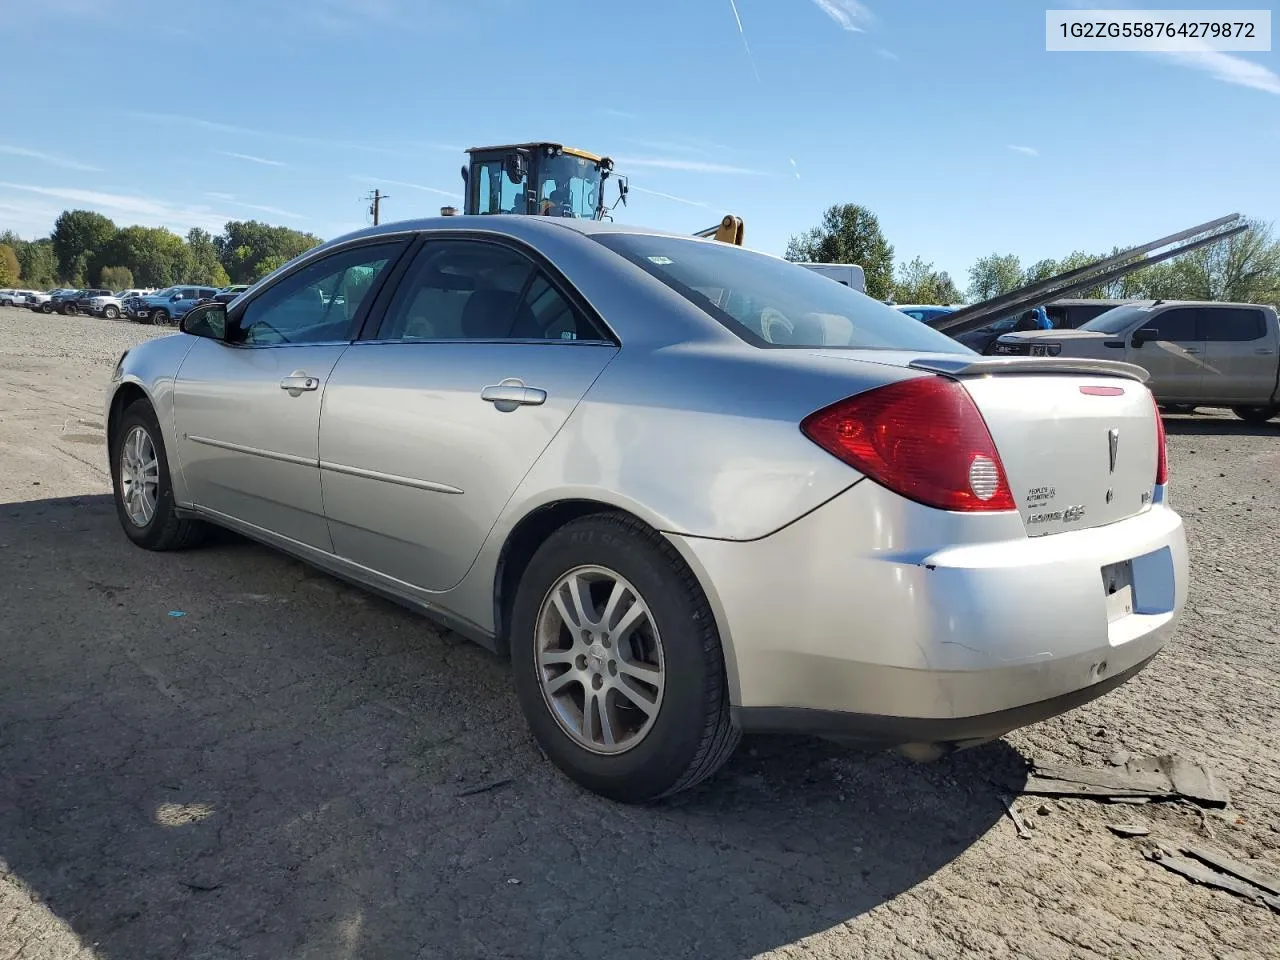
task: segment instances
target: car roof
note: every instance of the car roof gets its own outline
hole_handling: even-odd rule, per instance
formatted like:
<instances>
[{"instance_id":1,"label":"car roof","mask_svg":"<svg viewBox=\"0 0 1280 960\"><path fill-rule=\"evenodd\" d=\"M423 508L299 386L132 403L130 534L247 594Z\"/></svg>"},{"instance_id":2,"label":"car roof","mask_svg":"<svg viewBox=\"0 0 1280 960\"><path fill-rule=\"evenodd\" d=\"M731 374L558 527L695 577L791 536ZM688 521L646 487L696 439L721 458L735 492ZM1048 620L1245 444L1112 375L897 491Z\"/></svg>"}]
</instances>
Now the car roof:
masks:
<instances>
[{"instance_id":1,"label":"car roof","mask_svg":"<svg viewBox=\"0 0 1280 960\"><path fill-rule=\"evenodd\" d=\"M586 236L613 234L657 236L723 245L721 241L705 240L692 235L632 224L624 224L586 219L550 217L514 214L441 216L384 223L374 227L367 227L329 240L308 253L359 240L408 232L432 230L470 230L496 233L531 241L555 231L570 231ZM782 259L771 253L742 247L760 255Z\"/></svg>"}]
</instances>

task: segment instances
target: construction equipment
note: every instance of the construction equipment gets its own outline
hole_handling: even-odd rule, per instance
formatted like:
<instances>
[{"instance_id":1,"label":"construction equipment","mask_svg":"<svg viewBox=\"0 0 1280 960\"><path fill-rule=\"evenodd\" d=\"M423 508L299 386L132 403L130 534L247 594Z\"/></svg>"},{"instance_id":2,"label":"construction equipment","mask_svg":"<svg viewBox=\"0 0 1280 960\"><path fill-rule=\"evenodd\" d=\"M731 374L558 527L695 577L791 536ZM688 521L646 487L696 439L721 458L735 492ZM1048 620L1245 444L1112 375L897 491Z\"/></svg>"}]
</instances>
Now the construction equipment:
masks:
<instances>
[{"instance_id":1,"label":"construction equipment","mask_svg":"<svg viewBox=\"0 0 1280 960\"><path fill-rule=\"evenodd\" d=\"M618 203L626 204L628 195L628 177L614 175L614 162L611 158L554 142L529 142L469 148L467 152L470 161L461 170L465 192L463 213L467 215L507 214L557 216L603 220ZM694 234L741 246L743 242L743 220L727 214L720 224ZM618 186L617 198L612 205L605 202L605 188L611 175ZM441 216L458 215L455 207L442 207Z\"/></svg>"},{"instance_id":2,"label":"construction equipment","mask_svg":"<svg viewBox=\"0 0 1280 960\"><path fill-rule=\"evenodd\" d=\"M464 213L468 215L508 214L528 214L603 219L611 208L604 200L604 187L615 166L611 158L549 141L469 148L469 163L461 169L465 188ZM626 177L619 177L618 201L625 203L627 195Z\"/></svg>"},{"instance_id":3,"label":"construction equipment","mask_svg":"<svg viewBox=\"0 0 1280 960\"><path fill-rule=\"evenodd\" d=\"M953 337L980 328L994 320L1015 315L1027 309L1039 307L1077 292L1103 286L1137 270L1145 268L1199 248L1220 242L1249 230L1249 225L1239 223L1241 215L1236 213L1200 224L1043 280L1037 281L1009 292L926 321L935 328ZM1153 252L1172 245L1172 249L1156 254Z\"/></svg>"},{"instance_id":4,"label":"construction equipment","mask_svg":"<svg viewBox=\"0 0 1280 960\"><path fill-rule=\"evenodd\" d=\"M744 226L742 218L729 214L724 217L720 223L714 226L695 232L694 236L713 239L739 246L743 246Z\"/></svg>"}]
</instances>

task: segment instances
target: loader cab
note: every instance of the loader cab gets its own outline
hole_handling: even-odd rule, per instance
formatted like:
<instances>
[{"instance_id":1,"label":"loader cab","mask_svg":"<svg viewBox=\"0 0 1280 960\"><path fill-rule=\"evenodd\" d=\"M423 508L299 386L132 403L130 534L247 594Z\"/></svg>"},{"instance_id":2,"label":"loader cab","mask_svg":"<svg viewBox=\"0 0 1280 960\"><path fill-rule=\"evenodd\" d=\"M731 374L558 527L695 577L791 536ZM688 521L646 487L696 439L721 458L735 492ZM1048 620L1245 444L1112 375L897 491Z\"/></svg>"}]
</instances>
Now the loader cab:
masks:
<instances>
[{"instance_id":1,"label":"loader cab","mask_svg":"<svg viewBox=\"0 0 1280 960\"><path fill-rule=\"evenodd\" d=\"M613 171L612 159L553 143L527 143L468 149L469 163L461 169L465 187L464 213L470 215L509 214L554 216L602 220L611 208L604 201L605 183ZM627 193L625 178L618 178L618 198L624 202Z\"/></svg>"}]
</instances>

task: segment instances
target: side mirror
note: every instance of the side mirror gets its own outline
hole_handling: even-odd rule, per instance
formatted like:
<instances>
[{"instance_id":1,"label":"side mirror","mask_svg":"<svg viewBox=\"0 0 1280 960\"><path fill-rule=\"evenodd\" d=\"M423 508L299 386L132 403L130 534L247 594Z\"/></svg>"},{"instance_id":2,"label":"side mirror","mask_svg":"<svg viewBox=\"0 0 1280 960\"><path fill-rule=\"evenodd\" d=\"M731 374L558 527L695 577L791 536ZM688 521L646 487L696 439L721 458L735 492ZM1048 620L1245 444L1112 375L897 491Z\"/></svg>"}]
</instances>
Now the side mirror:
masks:
<instances>
[{"instance_id":1,"label":"side mirror","mask_svg":"<svg viewBox=\"0 0 1280 960\"><path fill-rule=\"evenodd\" d=\"M1158 328L1152 327L1145 327L1138 330L1133 334L1131 342L1134 347L1141 347L1144 343L1159 340L1160 336Z\"/></svg>"},{"instance_id":2,"label":"side mirror","mask_svg":"<svg viewBox=\"0 0 1280 960\"><path fill-rule=\"evenodd\" d=\"M526 176L526 165L524 155L519 152L512 152L503 158L503 169L508 179L514 184L522 183Z\"/></svg>"},{"instance_id":3,"label":"side mirror","mask_svg":"<svg viewBox=\"0 0 1280 960\"><path fill-rule=\"evenodd\" d=\"M181 318L179 327L181 332L200 337L221 341L226 340L227 324L227 310L225 304L218 302L209 302L196 305Z\"/></svg>"}]
</instances>

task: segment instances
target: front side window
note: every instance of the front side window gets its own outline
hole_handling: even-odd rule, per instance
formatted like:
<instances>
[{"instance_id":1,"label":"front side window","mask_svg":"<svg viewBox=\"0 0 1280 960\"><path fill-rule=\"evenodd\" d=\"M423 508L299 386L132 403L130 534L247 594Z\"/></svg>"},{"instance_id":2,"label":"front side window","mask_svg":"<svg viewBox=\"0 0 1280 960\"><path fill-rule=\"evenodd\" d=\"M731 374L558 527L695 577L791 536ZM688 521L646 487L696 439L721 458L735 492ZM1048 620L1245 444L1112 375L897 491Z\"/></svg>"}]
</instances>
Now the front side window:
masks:
<instances>
[{"instance_id":1,"label":"front side window","mask_svg":"<svg viewBox=\"0 0 1280 960\"><path fill-rule=\"evenodd\" d=\"M504 246L474 241L448 240L425 244L400 283L376 338L380 340L419 341L498 340L601 340L596 330L528 258Z\"/></svg>"},{"instance_id":2,"label":"front side window","mask_svg":"<svg viewBox=\"0 0 1280 960\"><path fill-rule=\"evenodd\" d=\"M404 247L402 240L350 249L329 255L289 275L254 299L239 317L233 332L233 341L249 345L269 345L334 342L350 339L354 323L362 308L366 306L378 280Z\"/></svg>"},{"instance_id":3,"label":"front side window","mask_svg":"<svg viewBox=\"0 0 1280 960\"><path fill-rule=\"evenodd\" d=\"M894 350L910 350L969 355L972 351L945 334L851 288L836 283L804 267L729 244L676 237L617 233L596 234L592 238L670 287L747 342L760 347L825 347Z\"/></svg>"},{"instance_id":4,"label":"front side window","mask_svg":"<svg viewBox=\"0 0 1280 960\"><path fill-rule=\"evenodd\" d=\"M1198 310L1194 308L1179 308L1168 310L1159 314L1148 322L1144 327L1154 327L1158 332L1158 340L1163 341L1187 342L1202 339L1198 334Z\"/></svg>"}]
</instances>

